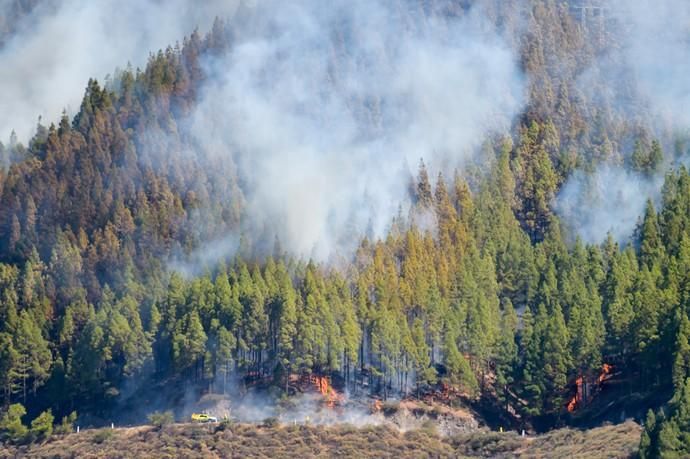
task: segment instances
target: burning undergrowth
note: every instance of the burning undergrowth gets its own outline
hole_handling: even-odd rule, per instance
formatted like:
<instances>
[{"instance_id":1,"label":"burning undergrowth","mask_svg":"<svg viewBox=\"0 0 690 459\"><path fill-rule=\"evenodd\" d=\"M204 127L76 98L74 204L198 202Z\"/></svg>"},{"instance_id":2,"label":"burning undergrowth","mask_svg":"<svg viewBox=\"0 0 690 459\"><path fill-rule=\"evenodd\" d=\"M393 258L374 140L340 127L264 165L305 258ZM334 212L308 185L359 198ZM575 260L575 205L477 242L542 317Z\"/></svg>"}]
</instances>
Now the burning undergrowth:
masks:
<instances>
[{"instance_id":1,"label":"burning undergrowth","mask_svg":"<svg viewBox=\"0 0 690 459\"><path fill-rule=\"evenodd\" d=\"M452 435L476 430L480 425L468 410L443 404L410 398L382 400L378 398L360 394L355 395L334 386L329 377L313 375L292 375L289 382L290 396L272 387L252 387L245 391L233 395L207 394L200 398L198 402L188 405L182 415L185 420L190 418L192 412L205 412L223 421L271 425L275 424L292 425L322 425L329 426L346 424L358 427L384 425L404 432L426 428L430 428L442 435Z\"/></svg>"},{"instance_id":2,"label":"burning undergrowth","mask_svg":"<svg viewBox=\"0 0 690 459\"><path fill-rule=\"evenodd\" d=\"M603 384L614 376L614 367L608 363L604 363L601 368L598 374L592 375L580 375L575 381L576 392L569 401L566 407L569 413L573 413L579 409L590 404L603 387Z\"/></svg>"},{"instance_id":3,"label":"burning undergrowth","mask_svg":"<svg viewBox=\"0 0 690 459\"><path fill-rule=\"evenodd\" d=\"M326 377L306 377L309 386L300 385L300 390L293 390L297 385L291 385L291 395L285 395L279 391L261 387L251 388L244 393L229 395L209 394L204 396L196 403L186 408L184 415L187 416L196 411L206 412L221 419L229 419L236 422L251 423L262 423L268 420L285 424L309 424L328 425L342 423L357 425L380 425L383 421L383 416L371 409L366 398L350 397L347 392L340 392L333 388Z\"/></svg>"}]
</instances>

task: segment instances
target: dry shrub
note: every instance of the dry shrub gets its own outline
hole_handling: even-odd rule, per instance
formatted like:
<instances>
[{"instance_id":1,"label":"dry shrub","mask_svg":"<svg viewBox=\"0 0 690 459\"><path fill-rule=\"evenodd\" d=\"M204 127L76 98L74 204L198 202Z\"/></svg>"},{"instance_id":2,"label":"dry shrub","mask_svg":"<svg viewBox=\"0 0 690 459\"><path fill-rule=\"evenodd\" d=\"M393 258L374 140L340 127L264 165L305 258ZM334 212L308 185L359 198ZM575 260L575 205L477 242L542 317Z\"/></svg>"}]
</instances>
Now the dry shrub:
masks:
<instances>
[{"instance_id":1,"label":"dry shrub","mask_svg":"<svg viewBox=\"0 0 690 459\"><path fill-rule=\"evenodd\" d=\"M101 444L114 437L114 431L111 429L101 429L93 435L92 439L94 443Z\"/></svg>"},{"instance_id":2,"label":"dry shrub","mask_svg":"<svg viewBox=\"0 0 690 459\"><path fill-rule=\"evenodd\" d=\"M440 437L433 432L431 421L424 429L401 434L398 430L384 426L368 426L360 429L349 425L327 427L319 426L280 426L264 427L247 424L236 424L230 429L222 430L189 424L166 426L159 434L150 428L110 429L66 435L56 442L22 447L0 445L0 457L46 457L57 458L76 457L99 458L124 457L168 458L185 457L247 457L305 459L313 457L400 458L493 457L589 458L608 457L619 458L630 457L635 453L641 429L634 423L599 428L590 431L560 430L537 437L522 438L515 433L499 433L486 430L452 437Z\"/></svg>"},{"instance_id":3,"label":"dry shrub","mask_svg":"<svg viewBox=\"0 0 690 459\"><path fill-rule=\"evenodd\" d=\"M400 409L400 403L399 401L395 401L391 400L393 401L385 401L382 406L382 410L385 415L387 416L391 416L397 413Z\"/></svg>"}]
</instances>

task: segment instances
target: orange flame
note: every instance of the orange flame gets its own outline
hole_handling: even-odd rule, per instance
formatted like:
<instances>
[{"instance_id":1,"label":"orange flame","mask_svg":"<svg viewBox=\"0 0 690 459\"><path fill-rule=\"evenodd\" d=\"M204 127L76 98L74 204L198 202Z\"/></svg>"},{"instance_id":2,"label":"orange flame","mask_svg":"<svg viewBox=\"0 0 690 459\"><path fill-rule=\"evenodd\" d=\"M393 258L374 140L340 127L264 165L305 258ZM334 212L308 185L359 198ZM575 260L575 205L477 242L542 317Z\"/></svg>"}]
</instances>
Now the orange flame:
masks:
<instances>
[{"instance_id":1,"label":"orange flame","mask_svg":"<svg viewBox=\"0 0 690 459\"><path fill-rule=\"evenodd\" d=\"M576 393L574 397L570 401L567 406L567 411L573 413L581 401L582 397L583 381L584 382L582 375L575 380L576 388Z\"/></svg>"},{"instance_id":2,"label":"orange flame","mask_svg":"<svg viewBox=\"0 0 690 459\"><path fill-rule=\"evenodd\" d=\"M333 408L341 401L341 397L335 389L331 386L327 377L315 376L310 377L312 383L323 397L326 399L326 403L329 408Z\"/></svg>"},{"instance_id":3,"label":"orange flame","mask_svg":"<svg viewBox=\"0 0 690 459\"><path fill-rule=\"evenodd\" d=\"M328 381L326 377L321 377L317 376L316 378L315 376L315 384L320 393L324 396L327 396L329 391L329 385Z\"/></svg>"},{"instance_id":4,"label":"orange flame","mask_svg":"<svg viewBox=\"0 0 690 459\"><path fill-rule=\"evenodd\" d=\"M376 412L380 412L383 408L383 404L380 399L379 401L378 399L374 401L373 406L373 411Z\"/></svg>"},{"instance_id":5,"label":"orange flame","mask_svg":"<svg viewBox=\"0 0 690 459\"><path fill-rule=\"evenodd\" d=\"M613 368L613 366L609 364L605 363L602 366L602 370L597 380L597 382L601 384L603 382L610 376Z\"/></svg>"},{"instance_id":6,"label":"orange flame","mask_svg":"<svg viewBox=\"0 0 690 459\"><path fill-rule=\"evenodd\" d=\"M584 385L583 387L584 380L582 376L581 376L576 379L575 383L577 388L576 393L572 398L567 405L568 412L574 412L581 404L584 398ZM596 382L599 386L605 381L610 378L612 374L613 366L609 364L605 363L602 366L600 374L596 377Z\"/></svg>"},{"instance_id":7,"label":"orange flame","mask_svg":"<svg viewBox=\"0 0 690 459\"><path fill-rule=\"evenodd\" d=\"M567 411L571 413L575 411L577 404L577 397L573 397L570 401L567 406Z\"/></svg>"}]
</instances>

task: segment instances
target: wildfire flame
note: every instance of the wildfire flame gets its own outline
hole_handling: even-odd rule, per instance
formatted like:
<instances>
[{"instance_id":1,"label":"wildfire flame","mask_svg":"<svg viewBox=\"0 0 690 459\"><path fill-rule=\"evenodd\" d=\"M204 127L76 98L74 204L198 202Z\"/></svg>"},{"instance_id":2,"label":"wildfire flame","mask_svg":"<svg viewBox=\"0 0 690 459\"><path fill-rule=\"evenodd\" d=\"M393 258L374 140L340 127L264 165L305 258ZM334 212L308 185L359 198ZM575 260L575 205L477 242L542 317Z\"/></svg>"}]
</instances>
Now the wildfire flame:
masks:
<instances>
[{"instance_id":1,"label":"wildfire flame","mask_svg":"<svg viewBox=\"0 0 690 459\"><path fill-rule=\"evenodd\" d=\"M379 401L378 399L374 401L372 410L374 413L379 412L383 409L383 404L380 399Z\"/></svg>"},{"instance_id":2,"label":"wildfire flame","mask_svg":"<svg viewBox=\"0 0 690 459\"><path fill-rule=\"evenodd\" d=\"M570 401L567 406L568 412L574 412L580 402L582 398L582 389L584 381L582 375L575 380L576 388L576 393L574 397Z\"/></svg>"},{"instance_id":3,"label":"wildfire flame","mask_svg":"<svg viewBox=\"0 0 690 459\"><path fill-rule=\"evenodd\" d=\"M575 411L583 401L584 387L584 379L582 375L576 379L575 383L577 388L576 393L572 398L567 405L567 411L571 413ZM603 363L600 374L596 377L596 384L600 385L605 381L610 378L613 368L611 364Z\"/></svg>"},{"instance_id":4,"label":"wildfire flame","mask_svg":"<svg viewBox=\"0 0 690 459\"><path fill-rule=\"evenodd\" d=\"M577 406L577 397L573 397L570 401L567 406L567 411L570 413L574 412Z\"/></svg>"},{"instance_id":5,"label":"wildfire flame","mask_svg":"<svg viewBox=\"0 0 690 459\"><path fill-rule=\"evenodd\" d=\"M612 365L610 365L606 363L604 363L602 367L602 370L598 378L597 382L600 383L604 382L611 374L613 368Z\"/></svg>"},{"instance_id":6,"label":"wildfire flame","mask_svg":"<svg viewBox=\"0 0 690 459\"><path fill-rule=\"evenodd\" d=\"M342 398L338 392L331 386L327 377L325 376L311 376L311 382L325 399L326 404L329 408L333 408L340 403Z\"/></svg>"}]
</instances>

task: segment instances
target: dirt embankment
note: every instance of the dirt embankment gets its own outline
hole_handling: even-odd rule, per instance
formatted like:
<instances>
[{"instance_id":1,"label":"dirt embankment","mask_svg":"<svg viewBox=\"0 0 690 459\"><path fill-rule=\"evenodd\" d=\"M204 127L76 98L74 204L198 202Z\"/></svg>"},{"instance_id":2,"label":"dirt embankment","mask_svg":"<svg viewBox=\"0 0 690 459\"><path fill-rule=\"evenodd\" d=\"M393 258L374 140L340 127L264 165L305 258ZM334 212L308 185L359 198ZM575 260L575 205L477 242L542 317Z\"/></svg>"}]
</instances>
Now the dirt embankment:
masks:
<instances>
[{"instance_id":1,"label":"dirt embankment","mask_svg":"<svg viewBox=\"0 0 690 459\"><path fill-rule=\"evenodd\" d=\"M438 404L431 405L413 400L406 400L399 402L386 402L382 405L379 413L383 423L396 428L403 432L424 429L433 429L441 436L446 437L474 432L479 429L479 422L471 412L462 408L454 408L446 405Z\"/></svg>"}]
</instances>

